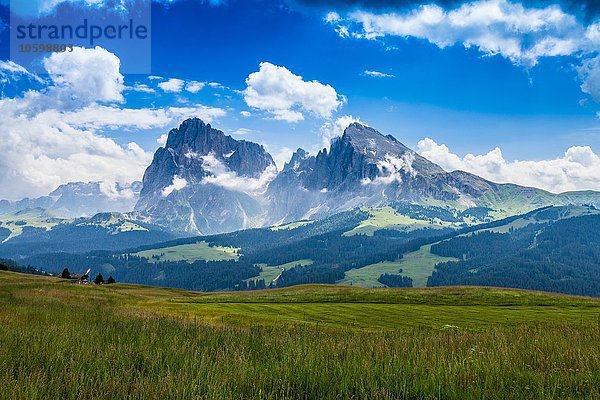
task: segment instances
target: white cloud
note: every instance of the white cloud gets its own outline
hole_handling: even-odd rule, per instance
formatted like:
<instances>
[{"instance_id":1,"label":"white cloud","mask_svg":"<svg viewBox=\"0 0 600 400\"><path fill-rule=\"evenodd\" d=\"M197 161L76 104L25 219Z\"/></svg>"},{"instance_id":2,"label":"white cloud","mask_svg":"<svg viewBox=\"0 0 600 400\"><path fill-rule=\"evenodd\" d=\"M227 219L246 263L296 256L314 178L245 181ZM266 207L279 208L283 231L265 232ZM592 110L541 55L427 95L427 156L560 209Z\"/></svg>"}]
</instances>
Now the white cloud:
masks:
<instances>
[{"instance_id":1,"label":"white cloud","mask_svg":"<svg viewBox=\"0 0 600 400\"><path fill-rule=\"evenodd\" d=\"M357 122L366 125L358 118L356 118L351 115L346 115L338 118L334 121L328 121L323 124L320 129L320 133L322 140L322 146L329 149L332 139L342 136L346 128L353 123Z\"/></svg>"},{"instance_id":2,"label":"white cloud","mask_svg":"<svg viewBox=\"0 0 600 400\"><path fill-rule=\"evenodd\" d=\"M140 109L118 108L94 104L72 111L66 111L48 110L43 113L48 120L56 120L61 119L74 127L100 129L117 129L121 128L144 129L162 128L181 120L193 117L197 117L208 123L212 122L214 119L225 115L226 111L219 108L213 108L200 105L189 107L169 107L161 109L152 109L146 108Z\"/></svg>"},{"instance_id":3,"label":"white cloud","mask_svg":"<svg viewBox=\"0 0 600 400\"><path fill-rule=\"evenodd\" d=\"M264 193L268 185L277 175L277 168L274 166L268 166L258 178L252 178L239 176L234 172L228 169L226 165L224 164L212 154L201 156L203 169L211 174L203 179L202 183L216 185L230 190L237 191L252 195Z\"/></svg>"},{"instance_id":4,"label":"white cloud","mask_svg":"<svg viewBox=\"0 0 600 400\"><path fill-rule=\"evenodd\" d=\"M163 134L156 140L160 147L165 147L168 139L168 134L164 133L166 134Z\"/></svg>"},{"instance_id":5,"label":"white cloud","mask_svg":"<svg viewBox=\"0 0 600 400\"><path fill-rule=\"evenodd\" d=\"M326 23L335 23L341 20L341 18L339 14L335 12L330 12L328 13L327 13L324 19Z\"/></svg>"},{"instance_id":6,"label":"white cloud","mask_svg":"<svg viewBox=\"0 0 600 400\"><path fill-rule=\"evenodd\" d=\"M132 86L127 88L129 90L145 93L155 93L155 91L152 87L151 89L147 84L136 83L136 84Z\"/></svg>"},{"instance_id":7,"label":"white cloud","mask_svg":"<svg viewBox=\"0 0 600 400\"><path fill-rule=\"evenodd\" d=\"M150 80L160 80L165 79L161 76L153 75L149 75L148 78Z\"/></svg>"},{"instance_id":8,"label":"white cloud","mask_svg":"<svg viewBox=\"0 0 600 400\"><path fill-rule=\"evenodd\" d=\"M85 103L94 101L105 102L124 102L122 92L125 88L123 84L123 77L120 72L120 60L115 55L100 47L89 49L74 47L73 52L55 53L43 60L44 66L55 85L54 89L66 100L75 100Z\"/></svg>"},{"instance_id":9,"label":"white cloud","mask_svg":"<svg viewBox=\"0 0 600 400\"><path fill-rule=\"evenodd\" d=\"M205 83L204 82L192 81L188 81L186 85L186 91L190 92L191 93L196 93L203 89L205 85Z\"/></svg>"},{"instance_id":10,"label":"white cloud","mask_svg":"<svg viewBox=\"0 0 600 400\"><path fill-rule=\"evenodd\" d=\"M224 89L225 87L221 84L217 82L209 82L208 84L211 88L218 89Z\"/></svg>"},{"instance_id":11,"label":"white cloud","mask_svg":"<svg viewBox=\"0 0 600 400\"><path fill-rule=\"evenodd\" d=\"M396 76L394 75L372 70L365 70L364 73L365 75L378 78L393 78Z\"/></svg>"},{"instance_id":12,"label":"white cloud","mask_svg":"<svg viewBox=\"0 0 600 400\"><path fill-rule=\"evenodd\" d=\"M74 53L74 60L64 60L54 55L44 62L52 71L52 80L42 91L30 90L20 97L0 99L0 192L0 197L12 200L45 195L61 184L78 181L101 181L104 188L139 180L152 159L152 153L144 151L137 143L120 144L102 134L108 130L115 129L141 130L165 127L191 116L198 116L207 121L225 114L225 110L198 105L187 107L171 107L163 109L133 109L104 104L119 100L123 89L118 60L104 49L97 48Z\"/></svg>"},{"instance_id":13,"label":"white cloud","mask_svg":"<svg viewBox=\"0 0 600 400\"><path fill-rule=\"evenodd\" d=\"M474 47L487 55L501 55L520 65L531 66L535 65L540 57L571 55L596 50L599 42L597 32L592 25L588 28L578 22L575 16L566 13L557 5L551 5L541 8L528 8L519 3L503 0L481 0L465 3L451 10L447 10L435 4L422 5L407 11L387 13L376 13L364 11L351 12L346 19L339 18L329 21L343 37L351 36L356 38L375 39L388 36L413 37L426 40L442 48L456 44L462 44L465 48Z\"/></svg>"},{"instance_id":14,"label":"white cloud","mask_svg":"<svg viewBox=\"0 0 600 400\"><path fill-rule=\"evenodd\" d=\"M40 77L30 72L26 69L20 65L12 61L0 61L0 81L3 82L10 80L12 80L16 77L26 77L30 79L34 80L39 83L45 83Z\"/></svg>"},{"instance_id":15,"label":"white cloud","mask_svg":"<svg viewBox=\"0 0 600 400\"><path fill-rule=\"evenodd\" d=\"M290 161L291 158L294 152L295 151L290 148L286 147L280 147L276 152L272 153L273 155L273 159L276 165L279 170L282 170L285 164Z\"/></svg>"},{"instance_id":16,"label":"white cloud","mask_svg":"<svg viewBox=\"0 0 600 400\"><path fill-rule=\"evenodd\" d=\"M345 98L337 93L334 88L316 81L304 81L302 77L294 74L284 67L274 65L264 61L260 66L259 71L250 74L246 80L247 87L243 92L244 100L251 107L269 112L275 119L290 122L296 122L304 119L304 111L326 119L345 102Z\"/></svg>"},{"instance_id":17,"label":"white cloud","mask_svg":"<svg viewBox=\"0 0 600 400\"><path fill-rule=\"evenodd\" d=\"M162 192L162 196L164 197L168 197L172 192L181 190L187 186L187 182L185 179L175 175L172 180L172 184L164 188Z\"/></svg>"},{"instance_id":18,"label":"white cloud","mask_svg":"<svg viewBox=\"0 0 600 400\"><path fill-rule=\"evenodd\" d=\"M479 155L468 154L462 157L452 153L446 145L438 144L431 139L425 138L418 143L418 151L421 155L438 164L448 171L459 170L470 172L492 181L502 183L514 183L526 186L538 187L555 193L574 190L600 190L600 157L588 146L574 146L569 148L562 157L548 160L532 161L509 161L505 159L500 149L496 148L485 154Z\"/></svg>"},{"instance_id":19,"label":"white cloud","mask_svg":"<svg viewBox=\"0 0 600 400\"><path fill-rule=\"evenodd\" d=\"M247 128L240 128L236 130L231 133L235 135L240 135L242 136L252 132L252 130Z\"/></svg>"},{"instance_id":20,"label":"white cloud","mask_svg":"<svg viewBox=\"0 0 600 400\"><path fill-rule=\"evenodd\" d=\"M590 94L595 101L600 101L600 56L590 59L584 61L581 66L577 68L580 78L582 82L581 86L581 90L585 93Z\"/></svg>"},{"instance_id":21,"label":"white cloud","mask_svg":"<svg viewBox=\"0 0 600 400\"><path fill-rule=\"evenodd\" d=\"M45 112L35 115L24 115L19 113L19 108L32 99L28 98L16 101L0 100L0 129L2 133L0 151L3 155L0 161L0 198L17 199L27 196L45 195L63 183L78 181L99 181L115 183L131 182L140 179L151 158L151 153L147 153L133 142L123 147L110 139L97 134L90 130L83 130L72 126L67 122Z\"/></svg>"},{"instance_id":22,"label":"white cloud","mask_svg":"<svg viewBox=\"0 0 600 400\"><path fill-rule=\"evenodd\" d=\"M363 179L361 183L364 185L374 184L372 185L388 185L394 182L402 183L403 175L409 175L414 177L417 174L412 165L415 159L415 154L412 152L408 152L399 157L394 155L386 154L383 160L377 161L377 166L379 174L373 181L368 178Z\"/></svg>"},{"instance_id":23,"label":"white cloud","mask_svg":"<svg viewBox=\"0 0 600 400\"><path fill-rule=\"evenodd\" d=\"M252 114L248 111L240 111L240 115L244 117L250 117L251 115Z\"/></svg>"},{"instance_id":24,"label":"white cloud","mask_svg":"<svg viewBox=\"0 0 600 400\"><path fill-rule=\"evenodd\" d=\"M180 79L174 78L172 78L164 82L160 82L157 86L163 90L163 91L171 93L178 93L182 91L185 83L185 81Z\"/></svg>"}]
</instances>

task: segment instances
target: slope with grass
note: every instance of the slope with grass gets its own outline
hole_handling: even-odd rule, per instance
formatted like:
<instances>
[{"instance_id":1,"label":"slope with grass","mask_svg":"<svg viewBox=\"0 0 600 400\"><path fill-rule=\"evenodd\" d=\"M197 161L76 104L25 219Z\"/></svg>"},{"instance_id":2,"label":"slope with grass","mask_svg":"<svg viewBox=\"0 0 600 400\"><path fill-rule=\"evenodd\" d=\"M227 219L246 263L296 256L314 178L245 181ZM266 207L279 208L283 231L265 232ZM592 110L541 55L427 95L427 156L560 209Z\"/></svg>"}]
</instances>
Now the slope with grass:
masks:
<instances>
[{"instance_id":1,"label":"slope with grass","mask_svg":"<svg viewBox=\"0 0 600 400\"><path fill-rule=\"evenodd\" d=\"M366 288L385 287L378 280L382 274L399 274L413 279L413 287L425 287L429 276L433 273L436 264L443 262L456 261L456 258L439 256L431 253L431 245L425 245L415 252L408 253L399 261L394 262L388 261L373 264L360 268L346 271L344 279L337 281L336 284L349 285L355 285Z\"/></svg>"},{"instance_id":2,"label":"slope with grass","mask_svg":"<svg viewBox=\"0 0 600 400\"><path fill-rule=\"evenodd\" d=\"M210 245L207 242L202 241L191 244L178 245L169 247L141 251L133 254L133 255L147 259L151 262L172 261L170 262L185 261L191 263L198 260L213 261L236 260L239 258L239 249L231 247Z\"/></svg>"},{"instance_id":3,"label":"slope with grass","mask_svg":"<svg viewBox=\"0 0 600 400\"><path fill-rule=\"evenodd\" d=\"M0 398L246 398L395 399L400 398L443 399L588 399L600 397L600 323L600 300L513 290L469 288L374 290L336 286L305 286L257 292L207 294L132 285L78 286L58 279L0 272L0 387Z\"/></svg>"},{"instance_id":4,"label":"slope with grass","mask_svg":"<svg viewBox=\"0 0 600 400\"><path fill-rule=\"evenodd\" d=\"M288 269L293 268L297 266L304 266L313 264L313 260L309 260L299 260L279 265L274 266L270 266L266 264L260 264L261 270L260 274L256 277L248 278L250 279L245 280L246 282L264 280L267 287L271 283L275 284L278 278L282 272Z\"/></svg>"}]
</instances>

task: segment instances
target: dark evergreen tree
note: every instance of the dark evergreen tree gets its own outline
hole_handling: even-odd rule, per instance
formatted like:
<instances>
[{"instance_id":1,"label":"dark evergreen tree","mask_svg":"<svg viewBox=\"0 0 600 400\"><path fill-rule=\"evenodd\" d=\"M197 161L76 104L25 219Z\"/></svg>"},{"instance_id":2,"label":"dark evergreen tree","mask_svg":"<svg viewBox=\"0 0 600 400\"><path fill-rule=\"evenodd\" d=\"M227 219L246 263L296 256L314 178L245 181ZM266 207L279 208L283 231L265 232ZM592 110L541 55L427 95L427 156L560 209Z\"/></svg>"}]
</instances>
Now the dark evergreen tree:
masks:
<instances>
[{"instance_id":1,"label":"dark evergreen tree","mask_svg":"<svg viewBox=\"0 0 600 400\"><path fill-rule=\"evenodd\" d=\"M99 273L95 279L94 282L96 284L100 284L104 283L104 279L101 273Z\"/></svg>"}]
</instances>

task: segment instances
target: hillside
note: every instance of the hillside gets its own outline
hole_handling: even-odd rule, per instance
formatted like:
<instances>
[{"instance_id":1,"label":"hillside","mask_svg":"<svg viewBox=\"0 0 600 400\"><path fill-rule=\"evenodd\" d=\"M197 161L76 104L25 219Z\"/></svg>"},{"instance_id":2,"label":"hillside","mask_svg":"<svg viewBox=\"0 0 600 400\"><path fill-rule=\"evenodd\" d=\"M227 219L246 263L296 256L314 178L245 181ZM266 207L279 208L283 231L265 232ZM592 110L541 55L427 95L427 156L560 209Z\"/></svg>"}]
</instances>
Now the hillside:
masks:
<instances>
[{"instance_id":1,"label":"hillside","mask_svg":"<svg viewBox=\"0 0 600 400\"><path fill-rule=\"evenodd\" d=\"M474 223L487 220L487 211L477 209L458 214L440 208L409 205L399 203L391 207L352 210L323 219L217 235L186 238L120 251L96 251L82 254L44 253L23 259L22 263L58 274L66 266L76 272L84 266L114 277L120 281L206 291L258 289L312 283L355 285L366 287L416 287L470 284L513 287L595 296L600 295L600 283L597 278L600 257L594 249L600 246L595 238L600 237L600 211L592 206L545 207L528 213L490 222ZM471 258L462 243L458 252L439 251L441 244L470 242L479 237L490 238L490 251L484 251L490 262L477 267L482 259ZM543 246L551 249L552 263L540 259L536 236L547 238ZM584 233L591 239L577 245L578 237ZM419 221L436 221L437 227L421 225ZM538 254L535 268L531 268L533 254ZM578 225L585 226L585 232L576 233ZM578 250L587 257L573 256ZM514 277L528 275L527 280ZM545 236L540 232L556 232Z\"/></svg>"},{"instance_id":2,"label":"hillside","mask_svg":"<svg viewBox=\"0 0 600 400\"><path fill-rule=\"evenodd\" d=\"M81 217L72 219L58 218L53 212L40 208L29 208L22 210L0 214L0 256L9 258L20 259L36 254L51 252L60 252L83 253L95 250L117 250L174 239L175 235L156 226L146 223L129 219L126 215L114 212L99 213L89 217Z\"/></svg>"},{"instance_id":3,"label":"hillside","mask_svg":"<svg viewBox=\"0 0 600 400\"><path fill-rule=\"evenodd\" d=\"M132 285L79 286L58 279L0 272L0 343L0 379L7 384L0 386L0 398L264 398L357 398L536 399L593 398L600 395L600 356L598 352L600 300L515 290L468 288L370 290L336 286L304 286L260 292L207 294Z\"/></svg>"}]
</instances>

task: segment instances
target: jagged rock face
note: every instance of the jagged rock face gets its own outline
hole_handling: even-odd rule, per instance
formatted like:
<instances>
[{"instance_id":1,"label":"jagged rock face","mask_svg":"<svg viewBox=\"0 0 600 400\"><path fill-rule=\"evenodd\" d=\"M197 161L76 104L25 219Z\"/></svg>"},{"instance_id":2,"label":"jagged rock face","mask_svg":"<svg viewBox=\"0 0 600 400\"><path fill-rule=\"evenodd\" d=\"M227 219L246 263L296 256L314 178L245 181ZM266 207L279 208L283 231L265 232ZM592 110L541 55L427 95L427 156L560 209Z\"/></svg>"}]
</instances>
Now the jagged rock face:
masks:
<instances>
[{"instance_id":1,"label":"jagged rock face","mask_svg":"<svg viewBox=\"0 0 600 400\"><path fill-rule=\"evenodd\" d=\"M424 205L441 205L452 208L488 207L508 214L529 211L540 206L578 203L580 198L591 204L600 204L600 195L587 193L584 197L576 194L556 195L537 189L508 184L496 184L469 173L458 171L449 173L411 150L391 136L386 136L371 128L356 123L349 126L342 136L332 143L330 150L323 150L314 156L299 148L280 173L275 176L273 159L259 144L243 141L237 141L197 119L190 119L169 133L166 146L155 153L153 161L145 173L140 199L136 207L139 217L173 230L209 234L295 221L308 218L318 218L359 207L378 207L400 202ZM263 181L270 182L265 190L249 192L245 186L252 186L251 181L262 180L269 169L273 172Z\"/></svg>"},{"instance_id":2,"label":"jagged rock face","mask_svg":"<svg viewBox=\"0 0 600 400\"><path fill-rule=\"evenodd\" d=\"M184 121L179 128L170 131L165 147L157 150L151 164L144 174L143 187L136 209L140 217L175 230L206 234L235 230L259 224L264 209L259 198L249 193L243 185L245 178L258 180L267 170L275 170L275 165L272 158L260 144L244 141L238 141L196 118Z\"/></svg>"},{"instance_id":3,"label":"jagged rock face","mask_svg":"<svg viewBox=\"0 0 600 400\"><path fill-rule=\"evenodd\" d=\"M379 206L398 201L419 202L424 198L433 196L442 199L458 199L459 195L450 190L444 179L448 174L440 167L417 154L391 136L385 136L372 128L355 123L347 128L342 137L333 142L329 151L323 150L313 157L309 156L301 149L293 155L292 160L269 187L269 195L274 208L273 214L284 222L296 219L318 217L355 207L366 206Z\"/></svg>"}]
</instances>

